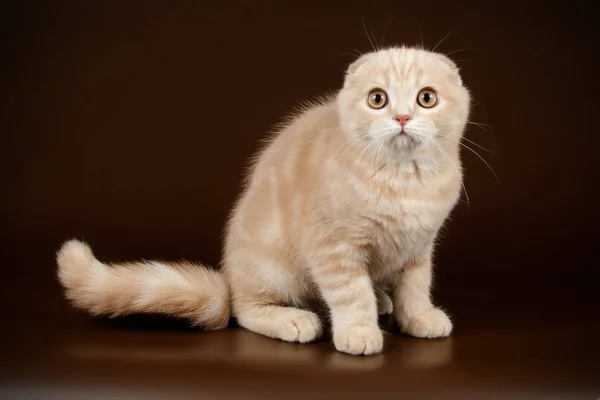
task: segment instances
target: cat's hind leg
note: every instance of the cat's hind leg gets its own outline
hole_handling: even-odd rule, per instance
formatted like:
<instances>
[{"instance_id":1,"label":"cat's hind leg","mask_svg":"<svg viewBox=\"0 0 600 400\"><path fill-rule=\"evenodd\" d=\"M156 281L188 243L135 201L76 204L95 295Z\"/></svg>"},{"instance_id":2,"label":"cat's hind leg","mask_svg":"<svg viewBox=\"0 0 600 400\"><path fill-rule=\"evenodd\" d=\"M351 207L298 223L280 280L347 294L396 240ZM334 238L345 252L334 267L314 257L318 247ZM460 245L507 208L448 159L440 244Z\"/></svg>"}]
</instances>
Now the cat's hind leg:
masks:
<instances>
[{"instance_id":1,"label":"cat's hind leg","mask_svg":"<svg viewBox=\"0 0 600 400\"><path fill-rule=\"evenodd\" d=\"M304 343L311 342L317 339L321 336L323 331L321 322L316 313L296 308L273 305L258 304L254 303L237 309L236 316L239 325L247 329L266 336L290 342L297 342Z\"/></svg>"},{"instance_id":2,"label":"cat's hind leg","mask_svg":"<svg viewBox=\"0 0 600 400\"><path fill-rule=\"evenodd\" d=\"M316 313L295 307L304 304L312 295L313 286L307 274L294 266L292 260L282 255L280 249L254 243L245 243L243 247L238 244L234 251L230 251L226 256L224 266L232 294L232 311L239 325L247 329L266 336L290 342L299 342L304 343L313 341L321 336L323 331L322 324Z\"/></svg>"}]
</instances>

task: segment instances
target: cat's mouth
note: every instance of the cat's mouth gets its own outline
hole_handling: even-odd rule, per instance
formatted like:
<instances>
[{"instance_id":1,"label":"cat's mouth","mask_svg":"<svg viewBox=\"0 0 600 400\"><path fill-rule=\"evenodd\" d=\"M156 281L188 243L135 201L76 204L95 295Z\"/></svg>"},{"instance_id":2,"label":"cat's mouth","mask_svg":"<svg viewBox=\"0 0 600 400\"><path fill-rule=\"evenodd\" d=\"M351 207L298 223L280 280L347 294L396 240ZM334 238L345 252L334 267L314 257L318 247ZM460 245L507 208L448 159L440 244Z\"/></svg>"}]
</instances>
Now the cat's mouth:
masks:
<instances>
[{"instance_id":1,"label":"cat's mouth","mask_svg":"<svg viewBox=\"0 0 600 400\"><path fill-rule=\"evenodd\" d=\"M392 132L386 134L383 139L391 149L398 151L403 151L411 150L418 147L422 140L418 137L420 136L404 129L399 129Z\"/></svg>"}]
</instances>

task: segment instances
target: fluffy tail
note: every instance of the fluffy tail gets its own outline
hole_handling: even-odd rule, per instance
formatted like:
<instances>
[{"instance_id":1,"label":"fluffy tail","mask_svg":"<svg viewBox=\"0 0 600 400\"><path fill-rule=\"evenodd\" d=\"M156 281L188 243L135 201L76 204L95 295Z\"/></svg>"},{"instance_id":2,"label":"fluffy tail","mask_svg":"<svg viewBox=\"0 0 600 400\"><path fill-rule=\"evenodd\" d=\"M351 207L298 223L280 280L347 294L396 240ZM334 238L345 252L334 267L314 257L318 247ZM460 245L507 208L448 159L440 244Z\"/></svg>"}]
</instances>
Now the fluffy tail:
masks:
<instances>
[{"instance_id":1,"label":"fluffy tail","mask_svg":"<svg viewBox=\"0 0 600 400\"><path fill-rule=\"evenodd\" d=\"M106 265L96 259L88 245L76 240L70 240L63 244L57 255L58 277L66 292L66 296L76 307L87 311L95 315L106 315L115 316L136 313L159 313L189 319L195 325L200 325L208 329L220 329L227 325L230 315L230 297L227 283L219 272L191 263L179 263L143 262L118 265Z\"/></svg>"}]
</instances>

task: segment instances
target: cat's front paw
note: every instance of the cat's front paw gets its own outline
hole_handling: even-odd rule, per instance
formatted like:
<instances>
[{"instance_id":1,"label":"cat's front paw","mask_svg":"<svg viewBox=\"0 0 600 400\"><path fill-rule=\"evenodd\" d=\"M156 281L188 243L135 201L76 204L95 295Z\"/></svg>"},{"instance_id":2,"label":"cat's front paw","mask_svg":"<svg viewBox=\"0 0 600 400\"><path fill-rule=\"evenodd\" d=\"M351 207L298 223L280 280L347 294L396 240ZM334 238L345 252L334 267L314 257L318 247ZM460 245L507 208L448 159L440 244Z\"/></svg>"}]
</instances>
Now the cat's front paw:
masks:
<instances>
[{"instance_id":1,"label":"cat's front paw","mask_svg":"<svg viewBox=\"0 0 600 400\"><path fill-rule=\"evenodd\" d=\"M344 328L334 333L334 343L337 350L346 353L354 355L370 355L380 353L383 347L383 334L378 326L360 326L354 327Z\"/></svg>"},{"instance_id":2,"label":"cat's front paw","mask_svg":"<svg viewBox=\"0 0 600 400\"><path fill-rule=\"evenodd\" d=\"M420 312L411 317L402 327L402 331L412 336L420 338L432 338L445 337L449 336L452 330L452 323L446 314L441 310L437 308L431 308Z\"/></svg>"}]
</instances>

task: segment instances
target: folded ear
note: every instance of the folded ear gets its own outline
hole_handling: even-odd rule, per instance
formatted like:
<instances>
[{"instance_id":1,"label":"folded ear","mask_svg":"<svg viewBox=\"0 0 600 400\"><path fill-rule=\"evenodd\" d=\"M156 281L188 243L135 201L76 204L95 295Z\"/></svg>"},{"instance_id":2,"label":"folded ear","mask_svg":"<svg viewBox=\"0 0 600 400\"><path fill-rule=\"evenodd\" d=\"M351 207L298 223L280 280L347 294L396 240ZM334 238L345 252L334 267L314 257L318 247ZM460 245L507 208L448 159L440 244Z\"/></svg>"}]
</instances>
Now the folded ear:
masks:
<instances>
[{"instance_id":1,"label":"folded ear","mask_svg":"<svg viewBox=\"0 0 600 400\"><path fill-rule=\"evenodd\" d=\"M356 73L364 64L367 61L369 54L364 54L352 63L349 66L346 72L347 75L352 75Z\"/></svg>"},{"instance_id":2,"label":"folded ear","mask_svg":"<svg viewBox=\"0 0 600 400\"><path fill-rule=\"evenodd\" d=\"M448 67L449 67L453 75L457 78L460 85L462 86L462 80L460 74L459 68L455 62L448 57L442 54L438 53L434 53L437 59Z\"/></svg>"}]
</instances>

